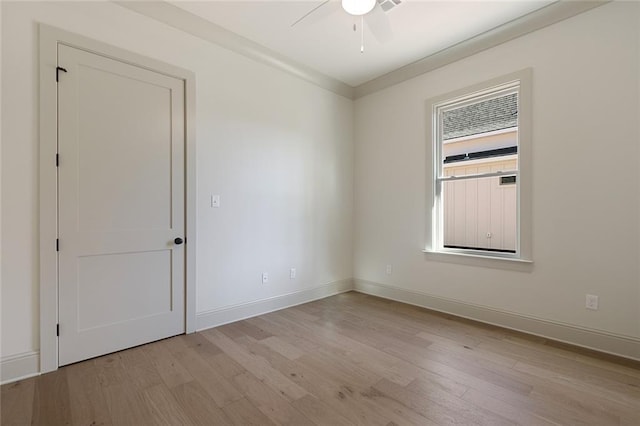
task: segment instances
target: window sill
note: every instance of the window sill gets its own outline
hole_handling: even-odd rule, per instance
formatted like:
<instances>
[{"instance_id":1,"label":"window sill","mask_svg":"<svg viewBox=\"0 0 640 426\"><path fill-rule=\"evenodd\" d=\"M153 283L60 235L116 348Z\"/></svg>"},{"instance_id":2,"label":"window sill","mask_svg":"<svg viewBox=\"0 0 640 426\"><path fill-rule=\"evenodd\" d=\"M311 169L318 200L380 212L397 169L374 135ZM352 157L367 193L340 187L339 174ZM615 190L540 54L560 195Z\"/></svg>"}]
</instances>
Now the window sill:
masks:
<instances>
[{"instance_id":1,"label":"window sill","mask_svg":"<svg viewBox=\"0 0 640 426\"><path fill-rule=\"evenodd\" d=\"M507 257L502 257L470 253L436 251L425 249L423 252L428 260L473 266L500 269L524 272L531 272L533 268L533 261L526 259Z\"/></svg>"}]
</instances>

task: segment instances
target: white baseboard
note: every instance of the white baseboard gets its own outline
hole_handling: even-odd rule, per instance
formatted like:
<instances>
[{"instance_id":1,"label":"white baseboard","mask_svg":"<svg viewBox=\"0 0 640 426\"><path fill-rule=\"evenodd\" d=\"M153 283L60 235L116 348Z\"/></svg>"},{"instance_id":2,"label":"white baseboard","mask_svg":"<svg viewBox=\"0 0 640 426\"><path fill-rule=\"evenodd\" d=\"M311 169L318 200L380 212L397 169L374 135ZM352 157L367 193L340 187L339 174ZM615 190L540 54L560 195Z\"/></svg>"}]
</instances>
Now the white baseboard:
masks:
<instances>
[{"instance_id":1,"label":"white baseboard","mask_svg":"<svg viewBox=\"0 0 640 426\"><path fill-rule=\"evenodd\" d=\"M634 360L640 360L640 339L630 336L620 335L559 322L542 319L516 313L439 297L364 280L354 279L354 290L359 292L405 303L457 316L562 342Z\"/></svg>"},{"instance_id":2,"label":"white baseboard","mask_svg":"<svg viewBox=\"0 0 640 426\"><path fill-rule=\"evenodd\" d=\"M347 279L320 286L256 301L209 311L196 314L196 327L198 331L260 315L286 308L320 299L337 294L353 290L353 279Z\"/></svg>"},{"instance_id":3,"label":"white baseboard","mask_svg":"<svg viewBox=\"0 0 640 426\"><path fill-rule=\"evenodd\" d=\"M31 377L35 376L40 374L39 369L39 352L34 351L24 353L6 357L3 357L0 361L0 384L4 384Z\"/></svg>"}]
</instances>

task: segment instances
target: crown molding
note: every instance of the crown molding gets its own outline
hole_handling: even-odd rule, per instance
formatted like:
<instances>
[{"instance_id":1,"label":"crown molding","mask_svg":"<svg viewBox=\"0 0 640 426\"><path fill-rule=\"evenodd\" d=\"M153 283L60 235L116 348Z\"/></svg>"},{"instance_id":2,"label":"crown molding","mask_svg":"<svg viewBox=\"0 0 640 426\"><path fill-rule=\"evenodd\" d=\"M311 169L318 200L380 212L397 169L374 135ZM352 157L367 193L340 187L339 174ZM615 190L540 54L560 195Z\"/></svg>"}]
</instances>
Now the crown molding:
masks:
<instances>
[{"instance_id":1,"label":"crown molding","mask_svg":"<svg viewBox=\"0 0 640 426\"><path fill-rule=\"evenodd\" d=\"M346 98L354 100L384 89L527 34L572 17L612 1L610 0L579 1L561 0L428 56L355 87L349 85L290 59L276 52L207 20L164 1L126 1L112 0L116 4L138 13L262 63L288 73Z\"/></svg>"},{"instance_id":2,"label":"crown molding","mask_svg":"<svg viewBox=\"0 0 640 426\"><path fill-rule=\"evenodd\" d=\"M311 68L293 61L282 55L257 43L230 31L214 23L171 4L165 1L113 1L118 5L166 24L180 30L262 63L293 75L346 98L353 99L354 88L338 80L323 74Z\"/></svg>"},{"instance_id":3,"label":"crown molding","mask_svg":"<svg viewBox=\"0 0 640 426\"><path fill-rule=\"evenodd\" d=\"M381 76L360 85L354 88L354 100L413 78L423 74L480 52L577 15L610 2L612 0L598 1L579 1L561 0L466 40Z\"/></svg>"}]
</instances>

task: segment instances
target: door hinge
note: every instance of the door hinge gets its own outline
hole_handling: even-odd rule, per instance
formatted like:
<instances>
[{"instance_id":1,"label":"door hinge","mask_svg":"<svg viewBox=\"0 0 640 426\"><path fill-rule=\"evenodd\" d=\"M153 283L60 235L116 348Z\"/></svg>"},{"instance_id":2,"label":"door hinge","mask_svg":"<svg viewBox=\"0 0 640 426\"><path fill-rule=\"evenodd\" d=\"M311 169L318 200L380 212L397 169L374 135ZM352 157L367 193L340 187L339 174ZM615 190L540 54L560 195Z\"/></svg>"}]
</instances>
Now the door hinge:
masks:
<instances>
[{"instance_id":1,"label":"door hinge","mask_svg":"<svg viewBox=\"0 0 640 426\"><path fill-rule=\"evenodd\" d=\"M55 160L56 167L59 167L59 154L56 153Z\"/></svg>"},{"instance_id":2,"label":"door hinge","mask_svg":"<svg viewBox=\"0 0 640 426\"><path fill-rule=\"evenodd\" d=\"M57 237L56 242L56 250L58 253L59 249L59 240Z\"/></svg>"},{"instance_id":3,"label":"door hinge","mask_svg":"<svg viewBox=\"0 0 640 426\"><path fill-rule=\"evenodd\" d=\"M59 80L59 72L61 71L66 73L68 71L65 68L57 66L56 69L56 82L60 81Z\"/></svg>"},{"instance_id":4,"label":"door hinge","mask_svg":"<svg viewBox=\"0 0 640 426\"><path fill-rule=\"evenodd\" d=\"M60 333L60 329L59 324L56 324L56 336L58 336L59 338Z\"/></svg>"}]
</instances>

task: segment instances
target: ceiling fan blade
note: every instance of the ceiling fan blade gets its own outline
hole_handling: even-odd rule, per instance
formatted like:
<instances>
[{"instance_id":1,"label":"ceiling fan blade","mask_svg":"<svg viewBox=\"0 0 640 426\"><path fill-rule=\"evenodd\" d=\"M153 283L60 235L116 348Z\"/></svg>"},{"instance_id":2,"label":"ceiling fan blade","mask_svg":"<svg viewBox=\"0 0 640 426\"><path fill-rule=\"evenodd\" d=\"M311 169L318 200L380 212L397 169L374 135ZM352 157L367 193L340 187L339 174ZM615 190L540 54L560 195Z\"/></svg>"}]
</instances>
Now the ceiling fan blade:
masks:
<instances>
[{"instance_id":1,"label":"ceiling fan blade","mask_svg":"<svg viewBox=\"0 0 640 426\"><path fill-rule=\"evenodd\" d=\"M381 43L389 42L393 37L393 33L388 16L379 4L376 4L373 10L364 17L366 24L376 39Z\"/></svg>"},{"instance_id":2,"label":"ceiling fan blade","mask_svg":"<svg viewBox=\"0 0 640 426\"><path fill-rule=\"evenodd\" d=\"M290 26L293 27L299 24L304 21L304 24L307 25L312 24L321 20L325 18L330 15L337 10L336 6L339 4L330 0L324 0L294 22Z\"/></svg>"}]
</instances>

